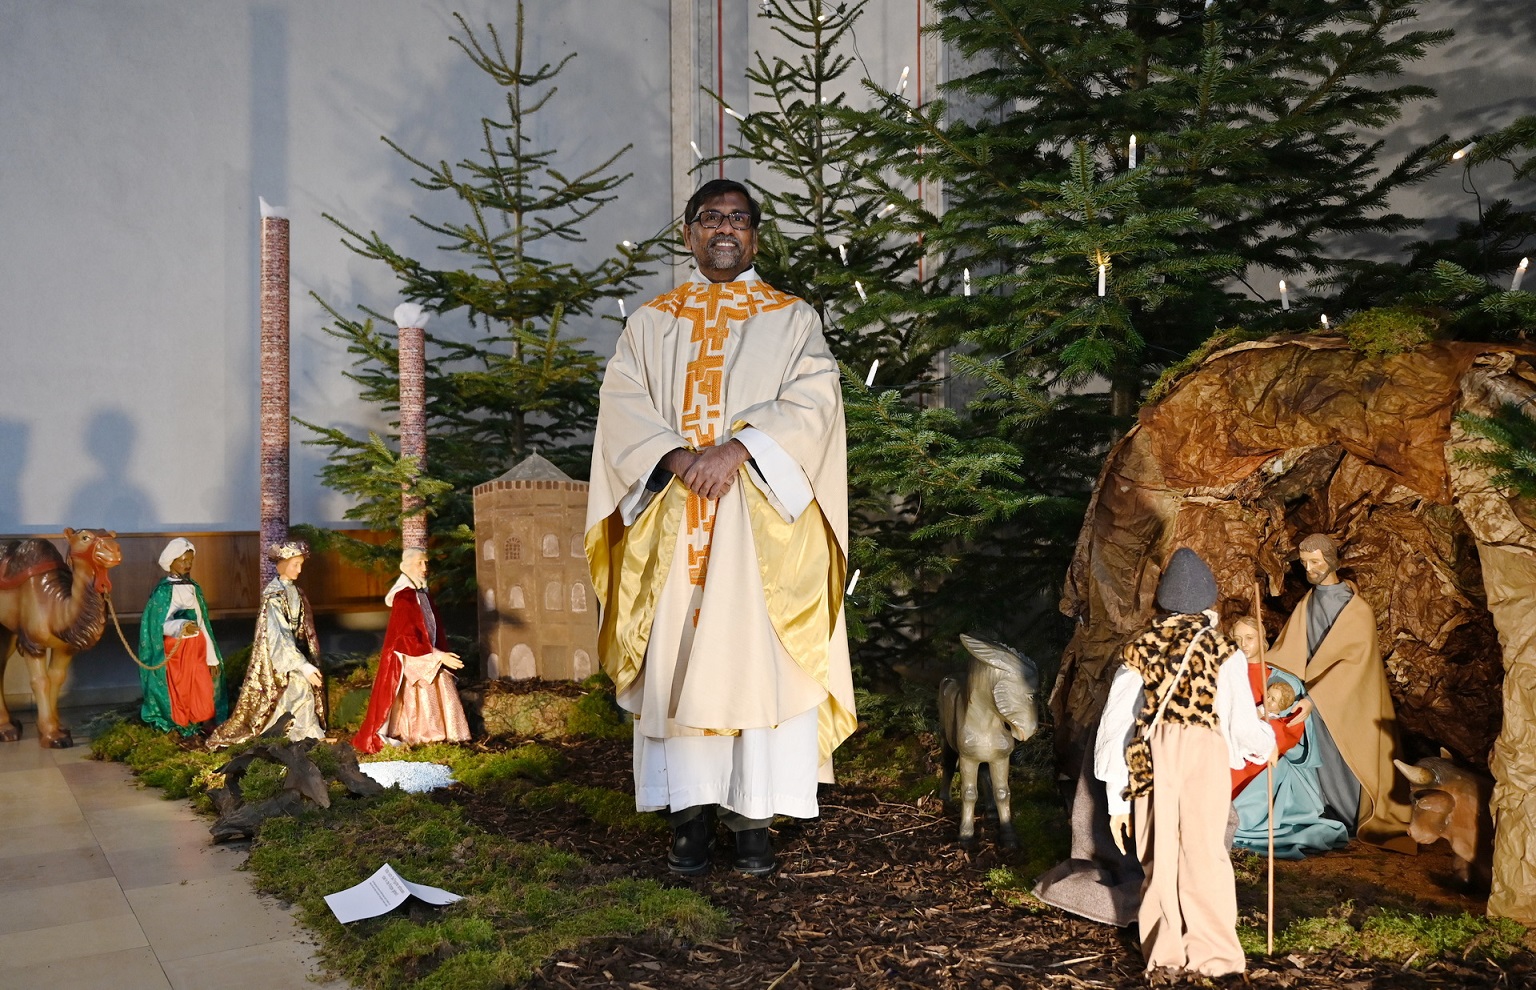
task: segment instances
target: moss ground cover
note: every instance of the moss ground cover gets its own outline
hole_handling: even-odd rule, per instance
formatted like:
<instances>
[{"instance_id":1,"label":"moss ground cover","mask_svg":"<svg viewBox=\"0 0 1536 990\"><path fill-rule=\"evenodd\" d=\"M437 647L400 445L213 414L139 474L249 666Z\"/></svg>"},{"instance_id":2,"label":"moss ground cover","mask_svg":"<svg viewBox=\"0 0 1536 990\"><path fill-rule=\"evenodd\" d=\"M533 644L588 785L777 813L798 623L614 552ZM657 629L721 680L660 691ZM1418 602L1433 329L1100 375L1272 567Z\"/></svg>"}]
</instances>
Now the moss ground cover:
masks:
<instances>
[{"instance_id":1,"label":"moss ground cover","mask_svg":"<svg viewBox=\"0 0 1536 990\"><path fill-rule=\"evenodd\" d=\"M319 954L336 972L362 988L483 988L512 986L526 978L550 956L594 940L653 935L703 940L719 937L731 927L727 917L697 893L592 868L583 858L542 845L508 842L467 821L451 799L393 791L374 798L351 799L334 792L332 808L267 821L252 844L249 866L259 888L297 905L304 923L319 934ZM370 759L400 759L446 763L462 786L523 806L570 805L598 823L643 835L666 829L659 816L636 814L631 795L597 787L579 787L559 779L565 761L557 749L534 742L508 748L432 745L390 750ZM191 798L207 810L206 790L222 783L216 769L244 746L216 754L180 748L173 739L131 719L110 720L91 744L97 758L122 761L169 798ZM460 893L465 899L443 909L408 904L382 917L342 926L329 913L323 895L359 883L387 861L408 878ZM598 686L562 710L573 731L599 737L627 730L611 697ZM258 761L242 781L248 798L258 800L277 792L283 769ZM322 771L333 758L325 749L313 751Z\"/></svg>"},{"instance_id":2,"label":"moss ground cover","mask_svg":"<svg viewBox=\"0 0 1536 990\"><path fill-rule=\"evenodd\" d=\"M626 735L629 730L604 683L539 692L561 698L540 723L563 723L565 737L393 749L375 758L431 761L448 765L464 790L351 800L336 792L331 809L267 822L252 845L250 868L259 887L296 904L329 966L359 987L487 988L516 985L555 959L565 966L624 956L630 944L666 954L669 946L742 941L763 949L767 931L752 933L750 916L770 902L741 900L753 891L725 882L683 887L667 880L664 869L617 868L604 851L630 842L659 851L666 826L660 816L634 813L632 794L620 785L623 744L591 742ZM988 851L993 826L983 822L981 855L971 876L952 848L954 814L937 806L937 745L930 711L915 697L861 699L862 728L839 752L840 787L853 790L826 803L845 803L838 826L795 851L792 886L828 883L813 900L863 898L858 886L880 883L843 877L849 863L860 862L856 876L946 877L1007 907L1019 932L1071 931L1072 922L1028 893L1039 873L1066 856L1069 837L1045 732L1016 750L1012 776L1014 820L1022 843L1017 852ZM1462 911L1425 909L1409 895L1394 900L1345 855L1318 862L1354 885L1341 894L1306 871L1280 876L1277 953L1426 965L1431 960L1499 959L1521 948L1522 928ZM145 726L122 720L103 731L92 745L99 757L123 761L170 796L193 796L218 783L216 769L230 755L189 752ZM323 904L322 894L356 884L387 861L410 879L459 892L465 899L443 910L411 903L383 917L341 927ZM1239 936L1251 956L1263 954L1263 859L1242 853L1235 857L1243 915ZM498 832L524 814L571 823L552 847L541 842L551 831ZM245 780L248 795L260 799L278 788L282 769L259 762ZM924 879L910 893L917 903L966 903ZM774 894L791 913L818 909L788 888ZM897 839L870 870L864 846ZM850 941L830 958L851 959L859 945ZM589 833L585 843L566 847L565 836ZM877 896L868 902L877 914L888 906ZM1105 958L1134 951L1128 942ZM783 836L808 826L785 825Z\"/></svg>"}]
</instances>

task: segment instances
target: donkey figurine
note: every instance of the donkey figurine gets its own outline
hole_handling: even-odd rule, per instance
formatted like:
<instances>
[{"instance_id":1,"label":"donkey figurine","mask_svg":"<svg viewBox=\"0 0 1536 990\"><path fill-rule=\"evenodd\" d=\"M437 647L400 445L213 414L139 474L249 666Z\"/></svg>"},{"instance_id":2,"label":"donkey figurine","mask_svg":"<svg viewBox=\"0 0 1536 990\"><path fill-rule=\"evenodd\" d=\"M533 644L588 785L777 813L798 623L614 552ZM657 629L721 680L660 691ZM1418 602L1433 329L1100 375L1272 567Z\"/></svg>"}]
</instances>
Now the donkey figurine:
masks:
<instances>
[{"instance_id":1,"label":"donkey figurine","mask_svg":"<svg viewBox=\"0 0 1536 990\"><path fill-rule=\"evenodd\" d=\"M1017 848L1018 841L1010 819L1009 758L1017 742L1029 739L1038 728L1036 697L1039 687L1039 674L1035 662L1007 647L962 634L961 641L971 658L964 683L948 677L939 686L939 713L942 741L941 800L949 803L951 779L958 764L961 780L960 844L969 845L975 840L975 807L978 796L978 766L984 762L988 766L999 823L999 844L1008 849Z\"/></svg>"}]
</instances>

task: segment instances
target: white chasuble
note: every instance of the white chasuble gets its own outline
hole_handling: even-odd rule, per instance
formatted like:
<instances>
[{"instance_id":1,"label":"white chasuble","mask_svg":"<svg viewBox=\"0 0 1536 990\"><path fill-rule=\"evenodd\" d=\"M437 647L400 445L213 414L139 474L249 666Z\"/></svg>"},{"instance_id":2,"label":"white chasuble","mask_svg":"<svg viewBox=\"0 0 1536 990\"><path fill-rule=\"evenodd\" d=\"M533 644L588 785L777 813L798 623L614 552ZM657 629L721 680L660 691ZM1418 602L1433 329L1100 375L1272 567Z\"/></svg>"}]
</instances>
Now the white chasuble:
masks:
<instances>
[{"instance_id":1,"label":"white chasuble","mask_svg":"<svg viewBox=\"0 0 1536 990\"><path fill-rule=\"evenodd\" d=\"M817 777L830 780L830 752L854 727L852 688L841 606L841 585L846 564L846 457L839 374L813 310L801 300L773 290L749 272L730 284L694 280L649 303L631 317L605 375L594 454L586 543L603 612L602 656L623 707L635 713L637 807L644 811L716 803L753 818L814 815ZM677 447L701 449L739 438L754 455L726 496L714 502L694 495L669 475L658 493L647 489L660 458Z\"/></svg>"}]
</instances>

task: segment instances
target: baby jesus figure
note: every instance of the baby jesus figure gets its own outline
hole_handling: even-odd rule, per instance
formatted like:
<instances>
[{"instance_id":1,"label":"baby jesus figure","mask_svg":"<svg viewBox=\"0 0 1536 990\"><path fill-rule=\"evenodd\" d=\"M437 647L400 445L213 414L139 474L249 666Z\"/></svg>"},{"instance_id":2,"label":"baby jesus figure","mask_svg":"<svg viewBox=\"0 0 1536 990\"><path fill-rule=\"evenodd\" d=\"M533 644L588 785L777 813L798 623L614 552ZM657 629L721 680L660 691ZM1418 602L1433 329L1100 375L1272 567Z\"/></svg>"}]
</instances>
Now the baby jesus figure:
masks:
<instances>
[{"instance_id":1,"label":"baby jesus figure","mask_svg":"<svg viewBox=\"0 0 1536 990\"><path fill-rule=\"evenodd\" d=\"M1263 702L1259 709L1260 716L1270 720L1284 720L1294 713L1297 699L1295 690L1290 684L1279 678L1272 678L1266 688Z\"/></svg>"}]
</instances>

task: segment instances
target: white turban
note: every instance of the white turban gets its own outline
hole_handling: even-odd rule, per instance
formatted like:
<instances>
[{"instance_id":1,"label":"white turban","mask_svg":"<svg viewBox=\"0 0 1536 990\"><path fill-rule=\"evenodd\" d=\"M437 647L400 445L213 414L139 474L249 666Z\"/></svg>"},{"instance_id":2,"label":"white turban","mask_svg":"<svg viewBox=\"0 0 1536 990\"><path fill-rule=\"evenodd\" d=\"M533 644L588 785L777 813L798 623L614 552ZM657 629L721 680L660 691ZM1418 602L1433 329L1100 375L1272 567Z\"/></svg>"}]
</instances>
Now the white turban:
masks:
<instances>
[{"instance_id":1,"label":"white turban","mask_svg":"<svg viewBox=\"0 0 1536 990\"><path fill-rule=\"evenodd\" d=\"M161 553L158 559L159 566L168 572L172 563L188 551L194 551L194 545L187 539L179 537L170 541Z\"/></svg>"}]
</instances>

